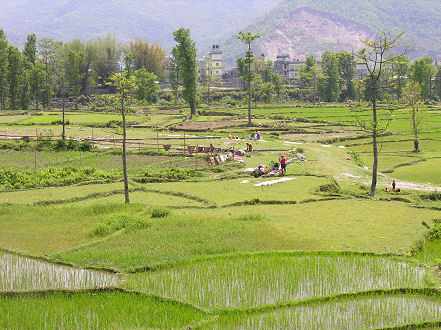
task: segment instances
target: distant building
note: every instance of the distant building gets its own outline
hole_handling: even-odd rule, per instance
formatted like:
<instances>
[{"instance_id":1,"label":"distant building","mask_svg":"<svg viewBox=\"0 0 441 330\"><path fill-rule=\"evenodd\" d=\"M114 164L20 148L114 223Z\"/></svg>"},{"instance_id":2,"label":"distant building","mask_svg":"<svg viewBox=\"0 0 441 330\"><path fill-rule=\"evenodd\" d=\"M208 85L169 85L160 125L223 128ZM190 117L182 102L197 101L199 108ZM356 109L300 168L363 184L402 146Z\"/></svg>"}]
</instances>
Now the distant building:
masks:
<instances>
[{"instance_id":1,"label":"distant building","mask_svg":"<svg viewBox=\"0 0 441 330\"><path fill-rule=\"evenodd\" d=\"M239 75L239 72L237 68L234 68L230 70L223 73L222 78L222 87L229 88L242 88L243 84L242 80Z\"/></svg>"},{"instance_id":2,"label":"distant building","mask_svg":"<svg viewBox=\"0 0 441 330\"><path fill-rule=\"evenodd\" d=\"M292 60L291 60L289 55L285 54L280 54L282 55L278 55L276 60L274 63L274 72L277 74L282 76L291 81L296 79L299 75L299 71L301 66L305 64L305 62L298 60L300 59Z\"/></svg>"},{"instance_id":3,"label":"distant building","mask_svg":"<svg viewBox=\"0 0 441 330\"><path fill-rule=\"evenodd\" d=\"M209 74L215 75L222 78L223 72L223 54L220 49L219 45L213 45L211 52L205 56L203 60L199 61L199 72L201 80L203 80Z\"/></svg>"}]
</instances>

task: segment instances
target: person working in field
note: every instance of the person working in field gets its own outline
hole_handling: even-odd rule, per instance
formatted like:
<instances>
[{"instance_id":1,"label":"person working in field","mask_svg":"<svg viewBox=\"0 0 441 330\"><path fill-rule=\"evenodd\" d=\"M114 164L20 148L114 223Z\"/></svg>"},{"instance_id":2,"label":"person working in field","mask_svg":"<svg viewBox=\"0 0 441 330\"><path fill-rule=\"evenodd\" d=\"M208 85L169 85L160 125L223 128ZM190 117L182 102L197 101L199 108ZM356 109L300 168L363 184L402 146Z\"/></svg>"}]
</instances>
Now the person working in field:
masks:
<instances>
[{"instance_id":1,"label":"person working in field","mask_svg":"<svg viewBox=\"0 0 441 330\"><path fill-rule=\"evenodd\" d=\"M284 174L286 174L286 159L284 155L283 154L280 160L281 168Z\"/></svg>"}]
</instances>

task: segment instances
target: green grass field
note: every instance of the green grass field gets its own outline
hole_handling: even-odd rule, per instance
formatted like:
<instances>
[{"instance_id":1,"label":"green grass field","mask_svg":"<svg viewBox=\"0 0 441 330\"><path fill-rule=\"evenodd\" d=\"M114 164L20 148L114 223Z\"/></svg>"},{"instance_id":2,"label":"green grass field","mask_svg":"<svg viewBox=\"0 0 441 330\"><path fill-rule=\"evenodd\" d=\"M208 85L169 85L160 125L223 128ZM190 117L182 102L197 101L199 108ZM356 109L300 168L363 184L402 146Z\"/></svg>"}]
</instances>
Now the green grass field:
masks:
<instances>
[{"instance_id":1,"label":"green grass field","mask_svg":"<svg viewBox=\"0 0 441 330\"><path fill-rule=\"evenodd\" d=\"M356 116L367 119L371 114L367 108L356 113L344 104L259 105L253 112L255 127L236 126L246 121L246 108L205 107L203 114L187 121L189 109L136 108L129 117L128 138L137 140L129 145L128 168L131 205L124 205L120 144L102 142L120 136L121 130L115 127L121 117L111 112L67 111L67 136L81 139L94 137L97 147L89 151L57 151L53 146L6 139L0 142L0 321L0 328L91 328L280 329L437 327L441 326L441 233L439 221L441 217L441 114L439 106L431 106L421 131L421 153L412 152L413 138L408 111L399 109L392 114L388 135L380 138L379 173L376 197L368 197L372 164L372 139L353 125ZM60 111L0 114L0 135L17 136L45 135L54 140L61 135ZM249 140L231 140L229 136L247 137L259 129L264 141L251 141L255 152L221 165L207 164L204 153L196 156L182 152L189 146L214 146L216 150L212 156L228 154L230 149L245 150ZM253 177L252 170L261 164L271 167L283 154L290 160L285 177ZM395 179L401 193L385 192ZM379 113L383 123L388 116L381 104ZM164 151L163 144L172 145L171 154Z\"/></svg>"}]
</instances>

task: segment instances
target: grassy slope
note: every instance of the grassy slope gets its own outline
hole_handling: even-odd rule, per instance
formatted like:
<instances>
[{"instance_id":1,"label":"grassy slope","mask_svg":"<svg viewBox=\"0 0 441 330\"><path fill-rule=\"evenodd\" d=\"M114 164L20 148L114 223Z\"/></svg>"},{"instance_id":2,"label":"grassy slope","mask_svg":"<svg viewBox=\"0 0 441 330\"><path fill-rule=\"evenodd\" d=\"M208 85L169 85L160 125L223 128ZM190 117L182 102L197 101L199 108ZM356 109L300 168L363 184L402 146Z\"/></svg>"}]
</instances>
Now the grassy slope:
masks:
<instances>
[{"instance_id":1,"label":"grassy slope","mask_svg":"<svg viewBox=\"0 0 441 330\"><path fill-rule=\"evenodd\" d=\"M342 250L366 252L389 253L406 252L422 236L426 229L420 224L423 220L429 223L440 214L436 211L415 209L396 202L354 201L332 201L295 205L276 205L239 207L208 210L185 210L176 212L169 218L154 220L152 226L144 230L125 232L94 244L56 254L56 259L84 266L95 266L129 270L145 266L154 266L200 256L241 251L280 250ZM260 214L264 216L264 220L254 221L242 221L241 215Z\"/></svg>"}]
</instances>

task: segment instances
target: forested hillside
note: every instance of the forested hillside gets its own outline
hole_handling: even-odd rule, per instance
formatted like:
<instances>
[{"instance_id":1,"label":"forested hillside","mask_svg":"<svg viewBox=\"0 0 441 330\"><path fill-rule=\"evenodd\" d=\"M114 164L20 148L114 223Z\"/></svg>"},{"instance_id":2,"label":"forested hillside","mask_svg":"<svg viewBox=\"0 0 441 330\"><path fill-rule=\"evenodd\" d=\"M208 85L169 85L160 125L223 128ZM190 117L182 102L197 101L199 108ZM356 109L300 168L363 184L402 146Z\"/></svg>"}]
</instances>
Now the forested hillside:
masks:
<instances>
[{"instance_id":1,"label":"forested hillside","mask_svg":"<svg viewBox=\"0 0 441 330\"><path fill-rule=\"evenodd\" d=\"M0 0L0 28L4 29L10 41L19 44L23 43L27 34L36 33L38 38L49 37L58 40L67 41L77 38L84 40L104 35L109 32L117 35L120 40L125 42L134 38L138 38L161 43L163 47L170 47L173 40L171 33L178 28L183 27L191 28L192 34L199 47L204 48L218 39L227 36L244 27L273 8L281 0L160 0L56 0Z\"/></svg>"},{"instance_id":2,"label":"forested hillside","mask_svg":"<svg viewBox=\"0 0 441 330\"><path fill-rule=\"evenodd\" d=\"M257 44L257 51L265 53L269 58L274 59L278 53L288 53L293 57L302 59L311 54L319 55L325 50L339 51L357 49L362 45L361 40L372 38L379 32L383 30L406 31L405 41L416 47L410 57L431 56L438 59L441 55L441 2L436 0L341 0L285 0L270 12L251 25L247 29L253 32L259 33L263 36ZM225 44L230 45L228 57L233 58L241 53L240 44L231 38Z\"/></svg>"}]
</instances>

